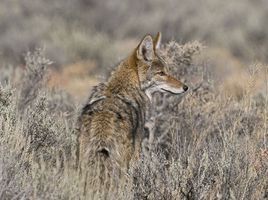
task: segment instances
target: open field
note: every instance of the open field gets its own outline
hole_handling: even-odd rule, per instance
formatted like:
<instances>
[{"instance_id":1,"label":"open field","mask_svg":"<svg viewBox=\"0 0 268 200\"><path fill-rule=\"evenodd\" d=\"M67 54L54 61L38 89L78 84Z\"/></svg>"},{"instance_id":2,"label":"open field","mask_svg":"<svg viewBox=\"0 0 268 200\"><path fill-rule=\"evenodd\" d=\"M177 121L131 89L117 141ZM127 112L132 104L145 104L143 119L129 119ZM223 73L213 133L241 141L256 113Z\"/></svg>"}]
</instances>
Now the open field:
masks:
<instances>
[{"instance_id":1,"label":"open field","mask_svg":"<svg viewBox=\"0 0 268 200\"><path fill-rule=\"evenodd\" d=\"M161 49L162 56L170 66L169 73L185 81L190 88L186 94L178 96L156 93L153 98L153 111L149 113L148 122L154 135L153 140L144 139L142 158L129 172L130 181L121 190L118 196L111 195L110 199L268 199L268 50L268 29L266 25L268 6L266 0L241 0L235 1L203 0L198 3L193 0L144 1L116 0L105 3L96 0L56 1L2 0L0 6L0 199L83 199L83 181L76 169L76 154L77 142L76 123L77 117L93 86L100 82L105 81L116 64L134 49L143 35L161 31L164 37L164 44Z\"/></svg>"}]
</instances>

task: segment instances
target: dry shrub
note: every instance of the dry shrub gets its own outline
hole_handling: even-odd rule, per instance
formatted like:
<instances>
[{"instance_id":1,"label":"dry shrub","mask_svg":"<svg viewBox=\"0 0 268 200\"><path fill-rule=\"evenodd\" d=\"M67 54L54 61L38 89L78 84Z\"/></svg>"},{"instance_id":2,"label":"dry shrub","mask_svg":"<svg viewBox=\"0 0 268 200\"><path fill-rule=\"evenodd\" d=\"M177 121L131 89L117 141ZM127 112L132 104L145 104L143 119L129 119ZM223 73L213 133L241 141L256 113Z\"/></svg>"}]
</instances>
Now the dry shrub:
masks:
<instances>
[{"instance_id":1,"label":"dry shrub","mask_svg":"<svg viewBox=\"0 0 268 200\"><path fill-rule=\"evenodd\" d=\"M143 153L139 162L131 168L129 174L130 180L119 192L116 196L109 195L110 199L264 199L268 197L267 135L267 94L263 93L256 95L249 92L244 94L239 102L231 96L227 97L220 94L210 75L206 65L193 62L193 56L202 49L202 45L196 42L180 45L174 41L162 47L162 55L170 65L170 73L178 77L183 77L191 89L187 94L179 96L158 93L154 94L153 105L147 118L148 136L144 138L143 147ZM27 56L26 72L16 84L1 75L0 100L0 199L84 199L84 176L81 177L76 169L76 152L77 144L75 131L77 115L77 106L65 92L46 88L46 69L49 62L44 57L42 51L37 51Z\"/></svg>"}]
</instances>

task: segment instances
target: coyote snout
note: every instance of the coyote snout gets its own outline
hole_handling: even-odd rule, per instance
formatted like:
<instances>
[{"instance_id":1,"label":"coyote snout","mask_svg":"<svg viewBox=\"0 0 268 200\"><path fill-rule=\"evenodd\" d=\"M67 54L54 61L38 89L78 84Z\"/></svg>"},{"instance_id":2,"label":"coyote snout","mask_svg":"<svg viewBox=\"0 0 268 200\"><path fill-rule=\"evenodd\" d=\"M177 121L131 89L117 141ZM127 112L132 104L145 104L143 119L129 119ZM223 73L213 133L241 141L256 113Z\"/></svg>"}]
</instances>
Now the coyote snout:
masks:
<instances>
[{"instance_id":1,"label":"coyote snout","mask_svg":"<svg viewBox=\"0 0 268 200\"><path fill-rule=\"evenodd\" d=\"M173 77L169 75L165 72L165 68L163 66L163 69L155 72L149 72L153 74L153 76L150 80L152 83L152 85L144 91L149 95L154 91L169 92L173 94L180 94L187 91L188 90L188 86L184 84L180 81Z\"/></svg>"},{"instance_id":2,"label":"coyote snout","mask_svg":"<svg viewBox=\"0 0 268 200\"><path fill-rule=\"evenodd\" d=\"M169 92L173 94L179 94L187 91L188 87L179 80L167 74L167 65L158 53L161 41L161 34L160 33L153 39L151 35L146 35L128 58L122 61L105 84L103 83L94 88L92 93L79 118L79 157L80 169L83 171L91 170L91 174L86 172L86 179L92 184L87 184L93 189L98 186L93 186L98 182L100 186L97 190L101 190L110 187L116 175L121 176L121 170L128 169L131 162L140 156L142 138L144 137L145 119L145 115L153 93L157 91L164 92ZM89 177L88 173L96 177Z\"/></svg>"}]
</instances>

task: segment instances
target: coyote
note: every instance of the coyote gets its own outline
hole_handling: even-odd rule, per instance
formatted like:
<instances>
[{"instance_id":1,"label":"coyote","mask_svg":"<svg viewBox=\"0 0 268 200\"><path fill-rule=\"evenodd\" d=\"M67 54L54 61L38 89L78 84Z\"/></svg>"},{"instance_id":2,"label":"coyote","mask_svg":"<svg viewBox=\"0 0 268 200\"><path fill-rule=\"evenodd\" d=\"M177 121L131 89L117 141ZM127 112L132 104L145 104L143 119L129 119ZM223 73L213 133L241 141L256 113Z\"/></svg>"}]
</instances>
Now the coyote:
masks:
<instances>
[{"instance_id":1,"label":"coyote","mask_svg":"<svg viewBox=\"0 0 268 200\"><path fill-rule=\"evenodd\" d=\"M93 184L99 183L99 186L106 187L111 186L111 181L109 180L127 170L133 161L138 159L141 149L141 145L144 132L146 110L150 104L152 95L155 91L168 92L174 94L179 94L187 91L188 87L180 81L173 77L167 74L167 66L163 59L160 57L158 52L161 44L161 33L158 33L154 40L151 35L146 35L134 50L129 57L123 60L113 72L106 83L102 83L93 89L93 91L79 118L79 135L78 139L79 147L79 161L81 172L91 170L92 177L87 179ZM86 172L84 176L90 176Z\"/></svg>"}]
</instances>

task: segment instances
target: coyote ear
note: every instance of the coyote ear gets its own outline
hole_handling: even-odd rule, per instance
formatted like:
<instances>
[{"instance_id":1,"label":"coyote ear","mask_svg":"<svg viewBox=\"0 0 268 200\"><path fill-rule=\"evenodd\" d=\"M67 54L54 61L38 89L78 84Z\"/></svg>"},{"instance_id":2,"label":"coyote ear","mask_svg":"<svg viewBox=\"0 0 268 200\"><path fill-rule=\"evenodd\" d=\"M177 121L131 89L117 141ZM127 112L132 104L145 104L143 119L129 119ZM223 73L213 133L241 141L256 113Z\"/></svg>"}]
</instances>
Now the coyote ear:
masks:
<instances>
[{"instance_id":1,"label":"coyote ear","mask_svg":"<svg viewBox=\"0 0 268 200\"><path fill-rule=\"evenodd\" d=\"M149 61L153 60L154 53L153 40L151 36L150 35L146 35L141 42L138 47L137 52L137 58L141 60Z\"/></svg>"},{"instance_id":2,"label":"coyote ear","mask_svg":"<svg viewBox=\"0 0 268 200\"><path fill-rule=\"evenodd\" d=\"M154 39L154 50L158 50L160 48L162 36L161 32L158 32L156 37Z\"/></svg>"}]
</instances>

